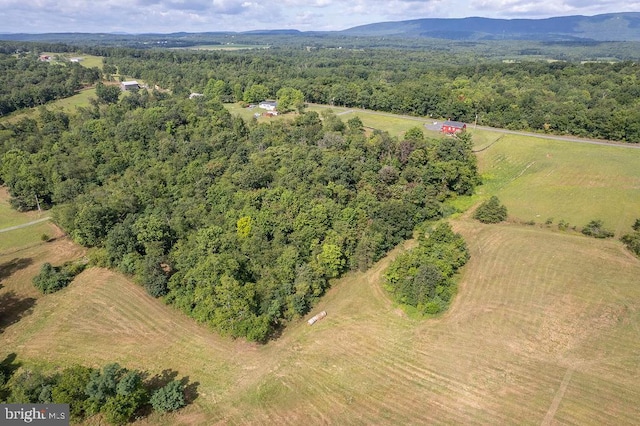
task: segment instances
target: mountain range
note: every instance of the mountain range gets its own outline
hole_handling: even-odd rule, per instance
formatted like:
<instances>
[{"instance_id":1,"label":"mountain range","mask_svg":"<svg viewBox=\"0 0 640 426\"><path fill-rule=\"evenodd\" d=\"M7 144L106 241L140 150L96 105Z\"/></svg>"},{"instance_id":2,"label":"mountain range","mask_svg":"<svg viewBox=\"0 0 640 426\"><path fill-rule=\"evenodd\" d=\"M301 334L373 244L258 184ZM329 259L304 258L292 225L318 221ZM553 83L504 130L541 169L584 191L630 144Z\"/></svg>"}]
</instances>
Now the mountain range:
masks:
<instances>
[{"instance_id":1,"label":"mountain range","mask_svg":"<svg viewBox=\"0 0 640 426\"><path fill-rule=\"evenodd\" d=\"M556 41L560 40L573 41L640 41L640 13L629 12L627 13L615 13L590 16L569 16L540 19L498 19L475 17L451 19L431 18L392 22L376 23L354 27L340 32L345 35L366 36L421 37L460 40L523 40Z\"/></svg>"},{"instance_id":2,"label":"mountain range","mask_svg":"<svg viewBox=\"0 0 640 426\"><path fill-rule=\"evenodd\" d=\"M302 36L310 37L335 35L342 36L412 38L428 38L475 41L488 40L576 41L640 41L640 12L624 12L587 16L578 15L536 19L498 19L477 17L459 18L428 18L402 21L374 23L355 27L340 31L310 31L304 32L293 29L271 29L240 32L179 33L167 34L132 34L112 33L107 36L118 38L145 38L161 36L166 39L190 39L198 35L220 35L231 34L283 36L293 37ZM0 34L0 40L47 41L67 41L76 39L81 33L57 33L55 34Z\"/></svg>"}]
</instances>

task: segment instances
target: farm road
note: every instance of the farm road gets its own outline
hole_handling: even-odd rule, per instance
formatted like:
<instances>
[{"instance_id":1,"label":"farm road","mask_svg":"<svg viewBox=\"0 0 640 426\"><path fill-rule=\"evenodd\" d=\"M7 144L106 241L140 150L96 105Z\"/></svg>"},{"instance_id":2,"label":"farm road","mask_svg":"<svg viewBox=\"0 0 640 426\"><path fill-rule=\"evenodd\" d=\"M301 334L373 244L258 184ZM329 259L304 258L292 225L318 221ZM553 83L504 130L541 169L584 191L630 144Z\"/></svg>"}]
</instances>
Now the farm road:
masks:
<instances>
[{"instance_id":1,"label":"farm road","mask_svg":"<svg viewBox=\"0 0 640 426\"><path fill-rule=\"evenodd\" d=\"M602 140L598 140L569 136L554 135L520 131L516 131L498 128L483 126L469 126L469 129L476 129L495 132L505 134L509 134L535 137L543 139L567 141L572 142L593 144L597 145L614 146L625 148L640 149L640 144L627 143ZM423 117L419 117L380 112L355 108L352 108L338 113L335 115L345 115L351 113L361 112L373 115L377 115L391 117L399 117L405 119L417 121L423 123L426 129L439 132L443 121L436 121ZM332 108L329 105L317 104L309 104L317 107Z\"/></svg>"},{"instance_id":2,"label":"farm road","mask_svg":"<svg viewBox=\"0 0 640 426\"><path fill-rule=\"evenodd\" d=\"M9 227L2 229L0 229L0 233L6 232L14 230L23 228L49 220L51 219L50 217L46 217L37 220L26 223L19 225Z\"/></svg>"}]
</instances>

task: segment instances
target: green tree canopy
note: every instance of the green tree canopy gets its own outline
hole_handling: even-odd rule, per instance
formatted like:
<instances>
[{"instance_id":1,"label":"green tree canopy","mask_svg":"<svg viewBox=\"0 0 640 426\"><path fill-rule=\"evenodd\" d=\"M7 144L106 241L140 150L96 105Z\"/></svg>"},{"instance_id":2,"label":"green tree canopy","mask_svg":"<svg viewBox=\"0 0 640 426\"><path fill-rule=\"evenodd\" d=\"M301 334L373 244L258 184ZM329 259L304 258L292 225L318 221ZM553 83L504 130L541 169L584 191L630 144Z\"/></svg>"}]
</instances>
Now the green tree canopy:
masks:
<instances>
[{"instance_id":1,"label":"green tree canopy","mask_svg":"<svg viewBox=\"0 0 640 426\"><path fill-rule=\"evenodd\" d=\"M507 216L507 208L501 204L499 199L495 196L493 196L488 200L484 201L475 211L473 217L483 223L498 223L506 220Z\"/></svg>"},{"instance_id":2,"label":"green tree canopy","mask_svg":"<svg viewBox=\"0 0 640 426\"><path fill-rule=\"evenodd\" d=\"M303 92L297 89L292 88L288 87L284 87L279 89L276 95L276 97L278 104L278 111L285 113L294 110L299 110L303 107L304 103L304 96Z\"/></svg>"}]
</instances>

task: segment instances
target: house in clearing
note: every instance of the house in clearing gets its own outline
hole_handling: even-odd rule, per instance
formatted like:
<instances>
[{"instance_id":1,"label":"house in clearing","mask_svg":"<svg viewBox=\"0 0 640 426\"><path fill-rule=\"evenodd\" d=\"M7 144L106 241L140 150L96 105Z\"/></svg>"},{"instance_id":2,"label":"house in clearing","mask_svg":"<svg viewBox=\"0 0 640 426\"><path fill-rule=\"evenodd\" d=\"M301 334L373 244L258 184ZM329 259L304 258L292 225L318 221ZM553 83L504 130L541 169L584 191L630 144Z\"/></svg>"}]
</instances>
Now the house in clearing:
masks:
<instances>
[{"instance_id":1,"label":"house in clearing","mask_svg":"<svg viewBox=\"0 0 640 426\"><path fill-rule=\"evenodd\" d=\"M258 105L259 107L268 111L275 111L277 106L277 102L275 101L265 100Z\"/></svg>"},{"instance_id":2,"label":"house in clearing","mask_svg":"<svg viewBox=\"0 0 640 426\"><path fill-rule=\"evenodd\" d=\"M441 131L442 133L449 134L453 135L454 134L460 133L466 130L466 124L461 122L447 120L442 124Z\"/></svg>"},{"instance_id":3,"label":"house in clearing","mask_svg":"<svg viewBox=\"0 0 640 426\"><path fill-rule=\"evenodd\" d=\"M140 86L137 81L125 81L121 82L120 87L122 91L127 91L136 90L140 88Z\"/></svg>"}]
</instances>

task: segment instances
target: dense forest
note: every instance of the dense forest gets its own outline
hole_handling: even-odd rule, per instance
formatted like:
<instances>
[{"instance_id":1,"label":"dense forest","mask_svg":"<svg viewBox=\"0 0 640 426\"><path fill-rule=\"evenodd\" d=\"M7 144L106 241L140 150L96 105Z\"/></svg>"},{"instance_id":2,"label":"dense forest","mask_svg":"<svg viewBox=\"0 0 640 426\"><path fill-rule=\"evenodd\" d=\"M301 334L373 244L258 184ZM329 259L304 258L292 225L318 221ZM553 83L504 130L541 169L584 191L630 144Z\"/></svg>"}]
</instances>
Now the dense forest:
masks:
<instances>
[{"instance_id":1,"label":"dense forest","mask_svg":"<svg viewBox=\"0 0 640 426\"><path fill-rule=\"evenodd\" d=\"M527 61L511 63L483 60L473 61L474 56L457 56L438 51L391 51L383 49L364 50L272 48L267 50L243 52L194 52L159 50L121 50L104 60L108 71L130 75L186 96L192 91L202 92L210 82L218 83L221 100L227 102L247 100L247 94L256 91L273 98L281 87L290 87L302 91L307 102L364 108L409 115L445 118L516 130L529 130L640 143L640 69L636 62L614 62Z\"/></svg>"},{"instance_id":2,"label":"dense forest","mask_svg":"<svg viewBox=\"0 0 640 426\"><path fill-rule=\"evenodd\" d=\"M443 201L453 194L471 194L479 179L469 137L428 140L417 127L399 141L382 132L366 133L357 117L345 123L332 113L303 112L288 119L259 124L231 116L216 97L188 98L146 90L96 102L72 115L41 108L37 119L23 118L0 126L0 177L10 190L13 205L23 210L52 205L55 220L79 243L94 248L93 263L116 268L135 277L153 296L161 296L186 313L224 333L262 341L289 320L304 314L328 286L329 280L350 269L367 268L403 239L411 237L415 224L447 214Z\"/></svg>"}]
</instances>

